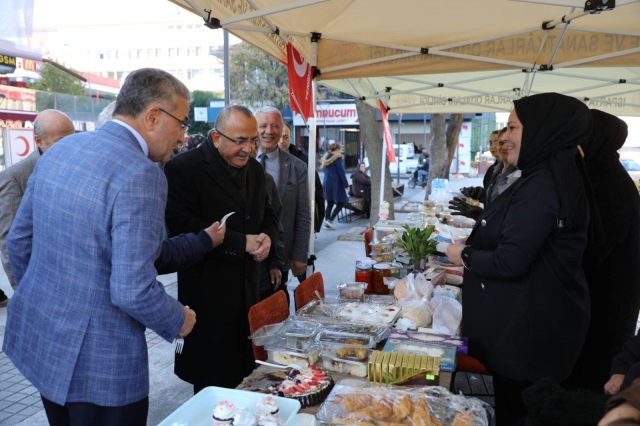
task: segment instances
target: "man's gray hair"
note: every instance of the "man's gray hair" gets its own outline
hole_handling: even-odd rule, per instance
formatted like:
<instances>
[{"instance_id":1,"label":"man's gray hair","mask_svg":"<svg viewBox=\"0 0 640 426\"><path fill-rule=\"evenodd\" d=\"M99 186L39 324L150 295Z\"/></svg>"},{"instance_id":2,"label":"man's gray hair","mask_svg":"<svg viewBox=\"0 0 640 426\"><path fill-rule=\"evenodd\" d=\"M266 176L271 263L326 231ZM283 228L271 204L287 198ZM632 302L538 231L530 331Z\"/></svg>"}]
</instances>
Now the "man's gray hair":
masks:
<instances>
[{"instance_id":1,"label":"man's gray hair","mask_svg":"<svg viewBox=\"0 0 640 426\"><path fill-rule=\"evenodd\" d=\"M106 122L111 120L113 115L114 110L116 105L116 101L113 101L103 109L99 115L95 124L95 128L98 129L103 126Z\"/></svg>"},{"instance_id":2,"label":"man's gray hair","mask_svg":"<svg viewBox=\"0 0 640 426\"><path fill-rule=\"evenodd\" d=\"M39 120L38 121L37 116L33 124L33 128L34 134L44 140L46 139L46 134L43 123Z\"/></svg>"},{"instance_id":3,"label":"man's gray hair","mask_svg":"<svg viewBox=\"0 0 640 426\"><path fill-rule=\"evenodd\" d=\"M148 68L144 68L132 72L126 79L119 93L113 115L119 115L131 117L137 117L150 106L153 102L164 102L176 107L178 101L178 97L184 97L189 103L191 100L191 95L187 87L175 77L169 73L160 69Z\"/></svg>"},{"instance_id":4,"label":"man's gray hair","mask_svg":"<svg viewBox=\"0 0 640 426\"><path fill-rule=\"evenodd\" d=\"M247 108L241 105L232 105L224 108L219 112L216 118L214 125L214 129L224 129L226 123L232 115L232 114L237 113L241 114L247 118L253 118L254 116L252 112Z\"/></svg>"},{"instance_id":5,"label":"man's gray hair","mask_svg":"<svg viewBox=\"0 0 640 426\"><path fill-rule=\"evenodd\" d=\"M268 107L263 107L257 110L255 114L256 119L261 114L277 114L280 118L282 122L284 122L282 114L277 108L270 106L266 106Z\"/></svg>"}]
</instances>

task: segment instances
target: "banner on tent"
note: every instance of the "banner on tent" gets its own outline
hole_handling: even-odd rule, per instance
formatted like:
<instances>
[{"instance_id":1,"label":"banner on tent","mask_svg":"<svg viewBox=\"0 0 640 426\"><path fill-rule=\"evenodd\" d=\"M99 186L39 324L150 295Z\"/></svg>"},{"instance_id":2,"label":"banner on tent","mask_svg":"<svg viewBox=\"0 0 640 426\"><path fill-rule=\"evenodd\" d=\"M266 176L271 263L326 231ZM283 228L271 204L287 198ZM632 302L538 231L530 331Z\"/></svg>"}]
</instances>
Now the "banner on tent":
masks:
<instances>
[{"instance_id":1,"label":"banner on tent","mask_svg":"<svg viewBox=\"0 0 640 426\"><path fill-rule=\"evenodd\" d=\"M395 163L396 161L395 151L393 148L393 141L389 124L388 120L388 116L386 107L382 101L378 99L379 106L381 113L385 145L387 150L387 156L390 162Z\"/></svg>"},{"instance_id":2,"label":"banner on tent","mask_svg":"<svg viewBox=\"0 0 640 426\"><path fill-rule=\"evenodd\" d=\"M306 122L313 114L314 105L313 100L313 88L312 84L313 76L313 70L307 61L299 53L290 42L287 46L288 69L290 100L290 105L293 112L301 114Z\"/></svg>"}]
</instances>

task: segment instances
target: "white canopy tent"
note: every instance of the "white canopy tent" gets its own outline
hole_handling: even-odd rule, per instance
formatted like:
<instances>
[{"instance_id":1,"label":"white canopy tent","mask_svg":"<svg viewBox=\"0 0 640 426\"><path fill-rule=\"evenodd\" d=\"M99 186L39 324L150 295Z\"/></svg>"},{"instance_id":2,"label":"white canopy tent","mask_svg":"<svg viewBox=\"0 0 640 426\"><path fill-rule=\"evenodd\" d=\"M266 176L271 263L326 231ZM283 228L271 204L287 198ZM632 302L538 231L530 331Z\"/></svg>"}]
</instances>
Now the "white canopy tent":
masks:
<instances>
[{"instance_id":1,"label":"white canopy tent","mask_svg":"<svg viewBox=\"0 0 640 426\"><path fill-rule=\"evenodd\" d=\"M616 115L640 116L640 0L449 0L442 2L431 0L225 0L169 0L201 16L211 28L223 28L286 64L286 43L290 42L317 70L316 81L358 97L377 107L378 98L394 113L460 113L509 111L513 100L528 94L553 91L577 97L589 105ZM311 120L309 158L315 158L315 120ZM310 183L314 180L315 164L309 164ZM309 247L313 253L313 237Z\"/></svg>"}]
</instances>

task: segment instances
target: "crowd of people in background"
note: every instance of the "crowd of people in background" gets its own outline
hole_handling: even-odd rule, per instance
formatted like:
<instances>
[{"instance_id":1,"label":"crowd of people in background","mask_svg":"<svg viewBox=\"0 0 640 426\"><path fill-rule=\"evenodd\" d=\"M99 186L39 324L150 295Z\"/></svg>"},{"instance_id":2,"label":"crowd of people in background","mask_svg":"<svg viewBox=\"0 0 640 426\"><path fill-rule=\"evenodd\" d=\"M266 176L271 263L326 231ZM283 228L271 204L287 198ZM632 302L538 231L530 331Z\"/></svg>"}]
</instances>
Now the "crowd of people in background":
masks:
<instances>
[{"instance_id":1,"label":"crowd of people in background","mask_svg":"<svg viewBox=\"0 0 640 426\"><path fill-rule=\"evenodd\" d=\"M310 159L291 141L291 133L279 110L269 106L254 112L238 104L220 110L212 132L187 136L190 92L178 79L159 69L140 69L128 75L118 98L101 113L96 131L76 134L70 118L55 110L41 111L34 123L37 150L30 157L0 173L0 248L3 266L15 291L11 301L0 293L0 307L7 306L8 314L3 350L23 375L39 390L50 424L69 424L71 419L94 425L147 424L149 381L145 328L149 328L168 341L185 338L183 350L175 355L175 375L193 385L194 394L208 386L236 387L254 368L247 313L250 307L277 291L287 291L288 278L305 279L310 256L309 239L323 227L329 231L351 196L364 199L364 217L370 218L372 183L362 162L347 181L342 145L332 142L318 164L323 180L315 173L315 208L312 212L307 170ZM469 338L469 352L492 373L498 426L517 424L536 407L532 389L547 381L546 400L565 389L591 391L596 409L604 405L604 393L613 395L603 425L620 416L640 420L640 337L634 336L640 303L640 197L616 154L628 135L623 121L567 96L546 93L515 100L507 127L491 133L490 150L496 161L487 171L482 187L462 188L463 197L453 200L450 208L477 221L466 244L449 244L446 254L453 263L464 267L463 334ZM178 300L168 296L156 275L178 272ZM419 156L419 177L428 176L430 160L425 148ZM469 197L481 201L482 207L467 202Z\"/></svg>"}]
</instances>

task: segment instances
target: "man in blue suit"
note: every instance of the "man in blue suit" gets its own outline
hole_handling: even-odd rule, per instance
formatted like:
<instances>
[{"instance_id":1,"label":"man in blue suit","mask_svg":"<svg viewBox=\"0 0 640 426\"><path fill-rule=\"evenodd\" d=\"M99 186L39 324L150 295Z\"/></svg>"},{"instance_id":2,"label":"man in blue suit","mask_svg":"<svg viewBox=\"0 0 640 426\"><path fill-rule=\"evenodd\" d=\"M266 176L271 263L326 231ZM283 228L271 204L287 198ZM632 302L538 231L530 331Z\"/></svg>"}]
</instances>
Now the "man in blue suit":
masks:
<instances>
[{"instance_id":1,"label":"man in blue suit","mask_svg":"<svg viewBox=\"0 0 640 426\"><path fill-rule=\"evenodd\" d=\"M148 411L149 377L145 326L151 329L168 341L188 335L195 324L195 313L168 295L156 278L154 263L161 250L167 184L162 172L153 162L168 160L173 148L182 142L189 109L190 93L184 85L168 73L154 69L142 69L129 74L116 103L113 120L95 132L72 135L53 146L37 164L7 239L7 250L18 287L9 307L3 349L14 364L40 392L50 424L145 425Z\"/></svg>"}]
</instances>

